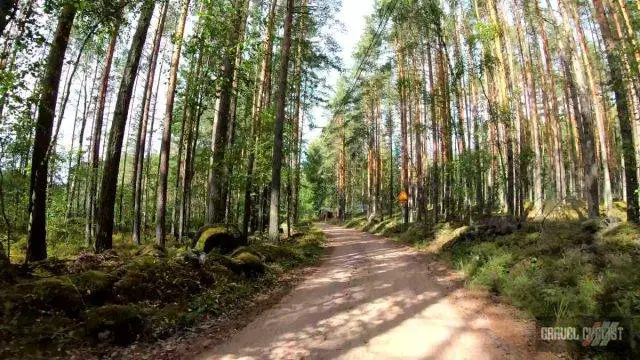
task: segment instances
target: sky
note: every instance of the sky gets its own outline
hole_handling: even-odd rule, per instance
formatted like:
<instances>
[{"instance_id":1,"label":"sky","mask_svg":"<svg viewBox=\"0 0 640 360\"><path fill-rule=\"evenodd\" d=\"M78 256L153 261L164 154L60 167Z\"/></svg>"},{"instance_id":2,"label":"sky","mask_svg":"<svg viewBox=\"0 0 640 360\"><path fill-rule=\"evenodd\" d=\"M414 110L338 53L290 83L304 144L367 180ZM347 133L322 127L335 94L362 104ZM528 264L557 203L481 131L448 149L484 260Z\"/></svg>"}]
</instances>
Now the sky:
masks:
<instances>
[{"instance_id":1,"label":"sky","mask_svg":"<svg viewBox=\"0 0 640 360\"><path fill-rule=\"evenodd\" d=\"M374 5L374 0L343 0L342 8L338 16L338 20L345 25L345 32L334 35L336 40L342 49L341 54L343 68L347 71L356 66L352 55L356 48L365 28L365 18L373 13ZM329 121L331 114L327 111L323 105L314 107L313 114L317 128L310 131L309 128L305 128L305 134L304 139L308 143L320 136L322 129ZM338 71L332 70L327 77L327 82L330 88L335 89L340 74Z\"/></svg>"}]
</instances>

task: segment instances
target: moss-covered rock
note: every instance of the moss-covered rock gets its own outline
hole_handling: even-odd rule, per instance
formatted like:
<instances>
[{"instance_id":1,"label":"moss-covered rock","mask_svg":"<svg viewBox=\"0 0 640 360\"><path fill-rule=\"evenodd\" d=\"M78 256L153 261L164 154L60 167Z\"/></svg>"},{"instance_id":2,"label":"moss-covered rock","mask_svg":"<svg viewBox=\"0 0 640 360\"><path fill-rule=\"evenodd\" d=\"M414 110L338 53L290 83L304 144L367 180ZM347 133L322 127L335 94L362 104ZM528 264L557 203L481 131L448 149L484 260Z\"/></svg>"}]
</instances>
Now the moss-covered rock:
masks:
<instances>
[{"instance_id":1,"label":"moss-covered rock","mask_svg":"<svg viewBox=\"0 0 640 360\"><path fill-rule=\"evenodd\" d=\"M192 248L202 252L209 253L215 249L219 250L221 253L226 254L231 252L238 247L242 245L242 235L236 226L225 224L216 224L202 227L195 235L192 242Z\"/></svg>"},{"instance_id":2,"label":"moss-covered rock","mask_svg":"<svg viewBox=\"0 0 640 360\"><path fill-rule=\"evenodd\" d=\"M72 316L78 312L83 303L82 299L78 290L68 278L48 278L27 283L15 285L7 290L1 300L4 305L4 314L4 318L21 315L47 313L65 313Z\"/></svg>"},{"instance_id":3,"label":"moss-covered rock","mask_svg":"<svg viewBox=\"0 0 640 360\"><path fill-rule=\"evenodd\" d=\"M171 260L164 259L147 256L137 259L124 267L122 277L114 285L114 293L117 300L121 302L152 301L163 301L167 302L182 298L196 292L200 291L199 277L197 271L190 267Z\"/></svg>"},{"instance_id":4,"label":"moss-covered rock","mask_svg":"<svg viewBox=\"0 0 640 360\"><path fill-rule=\"evenodd\" d=\"M165 250L154 245L150 244L144 246L139 249L136 253L137 256L145 256L156 257L160 258L165 256L166 254Z\"/></svg>"},{"instance_id":5,"label":"moss-covered rock","mask_svg":"<svg viewBox=\"0 0 640 360\"><path fill-rule=\"evenodd\" d=\"M29 272L37 276L42 277L51 277L64 275L68 274L69 267L67 261L52 257L45 260L40 261L32 262L28 264Z\"/></svg>"},{"instance_id":6,"label":"moss-covered rock","mask_svg":"<svg viewBox=\"0 0 640 360\"><path fill-rule=\"evenodd\" d=\"M79 273L91 270L94 270L99 268L102 262L101 256L91 253L82 253L75 259L69 268L71 272L75 273Z\"/></svg>"},{"instance_id":7,"label":"moss-covered rock","mask_svg":"<svg viewBox=\"0 0 640 360\"><path fill-rule=\"evenodd\" d=\"M207 253L205 263L205 268L214 265L221 265L233 271L236 265L232 258L221 254L216 252L212 252L208 254Z\"/></svg>"},{"instance_id":8,"label":"moss-covered rock","mask_svg":"<svg viewBox=\"0 0 640 360\"><path fill-rule=\"evenodd\" d=\"M145 336L146 326L145 316L140 308L134 305L108 305L102 307L91 309L85 312L86 328L88 334L95 340L101 342L111 342L120 345L127 345Z\"/></svg>"},{"instance_id":9,"label":"moss-covered rock","mask_svg":"<svg viewBox=\"0 0 640 360\"><path fill-rule=\"evenodd\" d=\"M254 255L264 261L264 255L260 252L253 245L251 246L241 246L234 250L230 255L228 256L232 258L244 252L248 252Z\"/></svg>"},{"instance_id":10,"label":"moss-covered rock","mask_svg":"<svg viewBox=\"0 0 640 360\"><path fill-rule=\"evenodd\" d=\"M289 247L285 246L274 245L274 244L263 243L261 244L254 244L251 248L256 252L262 255L263 261L268 262L278 262L297 259L298 255Z\"/></svg>"},{"instance_id":11,"label":"moss-covered rock","mask_svg":"<svg viewBox=\"0 0 640 360\"><path fill-rule=\"evenodd\" d=\"M205 259L201 257L201 253L196 252L194 249L180 249L176 255L176 260L181 263L195 268L198 268L202 266Z\"/></svg>"},{"instance_id":12,"label":"moss-covered rock","mask_svg":"<svg viewBox=\"0 0 640 360\"><path fill-rule=\"evenodd\" d=\"M102 305L113 296L112 288L115 281L115 278L109 274L94 270L90 270L72 277L71 280L85 300L95 305Z\"/></svg>"},{"instance_id":13,"label":"moss-covered rock","mask_svg":"<svg viewBox=\"0 0 640 360\"><path fill-rule=\"evenodd\" d=\"M227 279L233 278L236 275L230 268L214 262L209 262L211 263L205 264L205 272L211 275L214 280Z\"/></svg>"},{"instance_id":14,"label":"moss-covered rock","mask_svg":"<svg viewBox=\"0 0 640 360\"><path fill-rule=\"evenodd\" d=\"M265 266L263 262L255 255L249 252L244 252L235 256L233 259L234 262L237 266L238 271L245 275L250 277L259 275L264 274L265 270Z\"/></svg>"},{"instance_id":15,"label":"moss-covered rock","mask_svg":"<svg viewBox=\"0 0 640 360\"><path fill-rule=\"evenodd\" d=\"M601 230L605 228L605 226L601 220L599 219L591 219L586 221L582 222L581 226L584 231L590 234L594 234Z\"/></svg>"}]
</instances>

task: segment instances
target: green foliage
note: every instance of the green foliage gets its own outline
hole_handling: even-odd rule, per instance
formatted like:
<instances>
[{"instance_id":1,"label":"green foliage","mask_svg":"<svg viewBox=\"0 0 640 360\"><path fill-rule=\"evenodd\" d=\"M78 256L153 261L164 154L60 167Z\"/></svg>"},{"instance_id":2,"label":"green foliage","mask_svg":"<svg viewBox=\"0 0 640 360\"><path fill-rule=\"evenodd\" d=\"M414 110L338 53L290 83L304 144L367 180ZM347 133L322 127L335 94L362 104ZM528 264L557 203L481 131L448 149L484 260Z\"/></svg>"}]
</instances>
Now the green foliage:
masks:
<instances>
[{"instance_id":1,"label":"green foliage","mask_svg":"<svg viewBox=\"0 0 640 360\"><path fill-rule=\"evenodd\" d=\"M636 311L640 305L640 279L635 267L639 257L627 247L629 239L637 238L640 233L634 227L624 226L624 236L617 236L616 232L608 233L589 246L589 233L584 233L580 224L568 224L547 224L543 234L521 231L513 234L492 239L477 239L472 242L460 242L455 244L451 250L443 254L465 272L471 285L485 288L501 295L518 307L528 311L543 324L550 326L591 326L596 319L621 319L632 333L639 328Z\"/></svg>"},{"instance_id":2,"label":"green foliage","mask_svg":"<svg viewBox=\"0 0 640 360\"><path fill-rule=\"evenodd\" d=\"M323 253L324 235L319 229L306 229L282 244L257 242L239 249L230 257L213 252L207 255L205 263L201 265L196 255L195 262L188 260L192 252L188 250L168 251L161 255L136 254L128 249L119 254L114 252L100 255L86 254L73 261L50 260L37 264L36 278L22 278L18 284L4 286L0 291L0 335L0 357L19 358L53 354L59 357L68 357L67 351L90 343L127 345L135 341L153 341L170 335L201 320L203 316L212 317L231 314L235 311L251 306L253 296L277 286L282 271L298 266L315 264Z\"/></svg>"}]
</instances>

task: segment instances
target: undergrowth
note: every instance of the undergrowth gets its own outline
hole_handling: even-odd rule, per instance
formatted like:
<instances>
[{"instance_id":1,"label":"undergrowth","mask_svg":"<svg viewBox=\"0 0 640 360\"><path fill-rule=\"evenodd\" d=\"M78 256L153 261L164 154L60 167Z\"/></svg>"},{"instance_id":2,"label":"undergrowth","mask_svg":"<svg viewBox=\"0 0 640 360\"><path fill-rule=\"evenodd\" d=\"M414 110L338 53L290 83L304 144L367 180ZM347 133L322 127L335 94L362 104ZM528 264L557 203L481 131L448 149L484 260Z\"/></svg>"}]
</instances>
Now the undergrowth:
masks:
<instances>
[{"instance_id":1,"label":"undergrowth","mask_svg":"<svg viewBox=\"0 0 640 360\"><path fill-rule=\"evenodd\" d=\"M397 233L398 225L402 220L399 214L373 225L362 217L353 219L344 225L380 235L391 236L394 240L409 244L423 251L430 252L447 261L455 268L462 271L469 287L485 289L526 312L536 319L541 326L575 326L581 331L582 327L590 327L597 321L618 321L625 330L622 341L611 341L606 349L582 348L576 342L575 351L595 358L627 357L636 358L640 355L640 273L637 268L640 261L640 227L626 223L612 225L594 234L586 229L587 225L579 220L548 221L544 223L530 221L512 234L497 236L484 236L474 231L474 227L445 223L430 225L413 224L405 231Z\"/></svg>"},{"instance_id":2,"label":"undergrowth","mask_svg":"<svg viewBox=\"0 0 640 360\"><path fill-rule=\"evenodd\" d=\"M204 317L213 318L250 305L252 296L273 287L282 278L283 272L299 266L311 265L318 261L323 252L324 233L307 225L299 234L278 244L267 243L258 237L252 239L249 245L238 249L228 256L216 253L208 254L204 262L193 251L183 248L171 248L164 256L127 246L120 246L115 250L99 255L85 253L60 259L52 258L34 265L28 276L23 274L11 283L2 284L0 291L0 358L63 358L80 349L100 356L114 345L127 345L135 341L150 342L165 338L195 323Z\"/></svg>"}]
</instances>

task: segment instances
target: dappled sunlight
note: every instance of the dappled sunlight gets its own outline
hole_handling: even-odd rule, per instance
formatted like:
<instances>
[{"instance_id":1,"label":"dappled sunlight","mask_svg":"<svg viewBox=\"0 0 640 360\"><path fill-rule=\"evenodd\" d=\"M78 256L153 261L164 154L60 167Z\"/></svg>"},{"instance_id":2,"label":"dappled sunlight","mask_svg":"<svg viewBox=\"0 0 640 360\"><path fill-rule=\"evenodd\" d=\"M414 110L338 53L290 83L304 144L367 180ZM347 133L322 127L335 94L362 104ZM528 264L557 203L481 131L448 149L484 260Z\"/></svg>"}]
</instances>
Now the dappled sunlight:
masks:
<instances>
[{"instance_id":1,"label":"dappled sunlight","mask_svg":"<svg viewBox=\"0 0 640 360\"><path fill-rule=\"evenodd\" d=\"M328 253L323 264L311 277L301 284L278 305L258 318L229 342L200 357L204 359L270 359L337 358L356 359L379 358L415 359L446 358L505 358L504 345L496 336L486 333L492 323L485 315L485 303L462 293L449 270L426 263L410 248L391 243L382 238L336 227L324 229L329 236Z\"/></svg>"}]
</instances>

